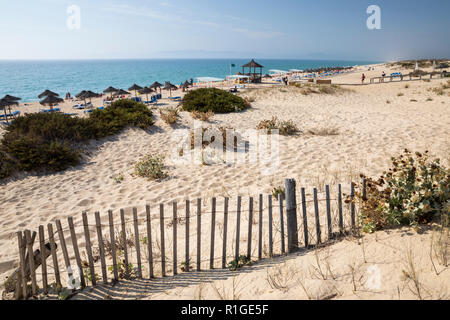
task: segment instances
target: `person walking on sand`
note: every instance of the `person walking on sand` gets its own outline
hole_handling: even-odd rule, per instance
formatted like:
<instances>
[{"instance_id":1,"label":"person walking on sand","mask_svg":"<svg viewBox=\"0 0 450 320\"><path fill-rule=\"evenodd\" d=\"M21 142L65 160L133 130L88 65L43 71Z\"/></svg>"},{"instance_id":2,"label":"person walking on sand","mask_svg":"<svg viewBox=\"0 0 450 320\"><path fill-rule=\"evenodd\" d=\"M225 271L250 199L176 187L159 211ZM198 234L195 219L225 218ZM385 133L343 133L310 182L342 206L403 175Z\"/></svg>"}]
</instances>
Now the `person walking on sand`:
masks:
<instances>
[{"instance_id":1,"label":"person walking on sand","mask_svg":"<svg viewBox=\"0 0 450 320\"><path fill-rule=\"evenodd\" d=\"M361 81L362 79L362 84L364 84L365 78L366 78L364 72L362 75Z\"/></svg>"},{"instance_id":2,"label":"person walking on sand","mask_svg":"<svg viewBox=\"0 0 450 320\"><path fill-rule=\"evenodd\" d=\"M386 74L384 70L382 73L382 81L383 83L386 76Z\"/></svg>"}]
</instances>

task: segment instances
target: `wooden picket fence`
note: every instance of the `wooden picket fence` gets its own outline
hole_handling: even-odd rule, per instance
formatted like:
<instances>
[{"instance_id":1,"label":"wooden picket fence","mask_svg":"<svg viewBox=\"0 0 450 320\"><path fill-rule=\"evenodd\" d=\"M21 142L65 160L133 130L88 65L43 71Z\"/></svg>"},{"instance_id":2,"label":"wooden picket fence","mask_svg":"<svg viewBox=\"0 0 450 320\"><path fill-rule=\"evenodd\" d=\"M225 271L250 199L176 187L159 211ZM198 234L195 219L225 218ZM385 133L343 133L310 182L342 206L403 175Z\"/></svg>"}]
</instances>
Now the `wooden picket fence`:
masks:
<instances>
[{"instance_id":1,"label":"wooden picket fence","mask_svg":"<svg viewBox=\"0 0 450 320\"><path fill-rule=\"evenodd\" d=\"M142 255L145 254L148 266L147 278L155 278L157 265L159 276L168 277L168 266L169 258L166 251L166 227L172 228L171 275L176 276L179 271L187 272L204 270L206 265L211 269L217 268L226 269L230 261L237 261L243 257L254 261L294 252L303 246L307 249L333 241L357 228L355 201L349 202L344 213L342 185L337 185L336 199L331 199L330 187L325 185L325 198L320 200L317 188L313 189L312 200L308 200L305 188L301 188L298 197L295 180L289 179L285 181L285 198L280 194L277 200L278 204L274 205L272 195L267 195L265 203L262 193L258 199L258 211L254 209L254 197L248 197L248 210L244 210L241 196L236 197L236 211L230 210L230 198L223 198L223 210L218 210L216 197L211 199L211 211L206 212L202 208L202 199L196 199L195 213L191 213L191 201L186 200L183 217L178 215L179 210L176 202L172 203L172 216L166 217L164 204L159 204L159 216L152 216L150 204L145 207L145 217L139 217L137 208L132 208L132 219L127 220L125 210L120 209L120 223L115 223L113 211L108 210L108 223L103 225L99 211L94 214L95 224L90 225L87 212L82 212L82 230L78 238L73 217L68 217L67 222L68 227L64 228L60 220L56 220L56 235L52 223L47 225L47 238L44 226L40 225L37 233L27 230L17 232L19 255L19 267L9 280L15 279L14 285L15 299L25 299L41 293L48 294L51 286L57 293L78 279L79 286L71 292L78 292L90 284L95 287L100 279L96 272L100 268L101 272L101 282L105 284L131 278L143 278L144 260ZM209 257L202 257L202 245L206 244L202 236L202 219L206 214L210 215L209 246ZM217 213L222 213L224 218L220 220L222 242L221 246L216 245ZM248 218L247 239L241 239L241 225L244 212ZM58 258L62 253L68 283L65 287ZM321 223L319 203L325 203L326 223ZM184 261L179 265L178 243L184 244ZM258 223L257 238L257 250L253 247L253 224ZM232 212L234 223L233 238L229 238L229 219ZM86 261L82 260L79 243L84 237L84 242ZM355 183L349 186L349 198L355 199ZM196 219L196 235L191 234L191 219ZM185 222L185 232L179 238L178 225ZM313 208L314 217L309 217L307 207L309 203ZM131 239L127 237L127 227L132 224ZM246 241L247 249L244 255L241 250L243 241ZM131 249L135 252L135 266L131 262ZM159 234L154 229L154 225L159 219ZM195 256L195 268L191 267L190 260ZM95 227L96 239L91 238L91 232ZM363 179L362 190L365 195L366 183ZM38 233L40 244L34 244ZM191 242L196 242L196 247L191 249ZM258 214L256 223L254 219L254 213ZM77 266L72 267L73 257ZM52 264L46 261L51 256ZM335 208L332 215L332 202ZM96 240L98 248L93 246ZM155 245L160 251L154 251ZM68 231L71 237L66 238ZM43 284L39 289L38 282ZM108 234L103 234L104 228Z\"/></svg>"}]
</instances>

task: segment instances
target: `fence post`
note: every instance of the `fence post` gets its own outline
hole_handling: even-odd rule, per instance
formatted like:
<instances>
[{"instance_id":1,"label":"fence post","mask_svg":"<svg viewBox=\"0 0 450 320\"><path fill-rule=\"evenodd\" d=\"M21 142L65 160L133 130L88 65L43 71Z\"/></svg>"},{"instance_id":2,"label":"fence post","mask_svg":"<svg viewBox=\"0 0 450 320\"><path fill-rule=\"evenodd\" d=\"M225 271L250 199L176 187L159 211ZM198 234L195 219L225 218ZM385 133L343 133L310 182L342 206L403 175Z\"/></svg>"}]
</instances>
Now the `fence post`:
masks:
<instances>
[{"instance_id":1,"label":"fence post","mask_svg":"<svg viewBox=\"0 0 450 320\"><path fill-rule=\"evenodd\" d=\"M241 196L238 196L237 199L237 206L236 225L236 232L235 255L235 260L237 261L239 258L239 253L240 235L240 224L241 206Z\"/></svg>"},{"instance_id":2,"label":"fence post","mask_svg":"<svg viewBox=\"0 0 450 320\"><path fill-rule=\"evenodd\" d=\"M97 235L101 265L103 283L107 285L107 274L105 256L105 251L102 232L101 223L100 213L97 210L95 213L96 227Z\"/></svg>"},{"instance_id":3,"label":"fence post","mask_svg":"<svg viewBox=\"0 0 450 320\"><path fill-rule=\"evenodd\" d=\"M87 215L86 211L82 213L83 225L84 225L85 241L86 251L88 256L90 272L91 274L91 282L94 287L96 284L96 277L94 264L92 254L92 250L90 238L89 227L88 222Z\"/></svg>"},{"instance_id":4,"label":"fence post","mask_svg":"<svg viewBox=\"0 0 450 320\"><path fill-rule=\"evenodd\" d=\"M355 219L355 206L354 202L355 194L354 184L352 181L351 186L351 201L350 205L351 215L351 224L352 232L354 231L356 223Z\"/></svg>"},{"instance_id":5,"label":"fence post","mask_svg":"<svg viewBox=\"0 0 450 320\"><path fill-rule=\"evenodd\" d=\"M186 223L185 236L186 240L185 247L185 272L189 272L190 270L190 258L189 254L190 248L190 201L186 199L186 210L185 208L186 214Z\"/></svg>"},{"instance_id":6,"label":"fence post","mask_svg":"<svg viewBox=\"0 0 450 320\"><path fill-rule=\"evenodd\" d=\"M340 183L338 186L338 210L339 222L339 226L340 234L342 235L344 231L343 221L343 217L342 198L342 187Z\"/></svg>"},{"instance_id":7,"label":"fence post","mask_svg":"<svg viewBox=\"0 0 450 320\"><path fill-rule=\"evenodd\" d=\"M328 240L330 240L333 238L332 227L331 211L330 194L330 190L329 185L326 185L326 204L327 218L328 236Z\"/></svg>"},{"instance_id":8,"label":"fence post","mask_svg":"<svg viewBox=\"0 0 450 320\"><path fill-rule=\"evenodd\" d=\"M253 197L250 197L249 200L249 213L248 232L247 251L247 255L248 259L251 259L251 254L252 238L252 234L253 216Z\"/></svg>"},{"instance_id":9,"label":"fence post","mask_svg":"<svg viewBox=\"0 0 450 320\"><path fill-rule=\"evenodd\" d=\"M304 238L305 244L305 248L308 248L309 244L309 234L307 216L306 196L305 188L301 188L302 206L303 220Z\"/></svg>"},{"instance_id":10,"label":"fence post","mask_svg":"<svg viewBox=\"0 0 450 320\"><path fill-rule=\"evenodd\" d=\"M150 278L154 278L153 260L152 245L151 223L150 205L146 205L146 209L147 227L147 243L149 259L149 274Z\"/></svg>"},{"instance_id":11,"label":"fence post","mask_svg":"<svg viewBox=\"0 0 450 320\"><path fill-rule=\"evenodd\" d=\"M126 276L128 279L130 275L129 268L128 255L127 244L126 229L125 214L124 209L120 209L121 226L122 238L123 251L124 255L125 271Z\"/></svg>"},{"instance_id":12,"label":"fence post","mask_svg":"<svg viewBox=\"0 0 450 320\"><path fill-rule=\"evenodd\" d=\"M279 205L280 223L280 230L281 236L280 234L281 240L281 253L284 254L285 252L285 240L284 223L283 204L283 196L284 195L280 194L278 196Z\"/></svg>"},{"instance_id":13,"label":"fence post","mask_svg":"<svg viewBox=\"0 0 450 320\"><path fill-rule=\"evenodd\" d=\"M259 196L259 220L258 241L258 259L260 260L262 259L263 243L263 235L262 237L263 229L263 196L261 193Z\"/></svg>"},{"instance_id":14,"label":"fence post","mask_svg":"<svg viewBox=\"0 0 450 320\"><path fill-rule=\"evenodd\" d=\"M57 284L57 289L58 293L60 291L62 287L60 279L59 267L56 252L57 247L54 240L54 235L52 223L47 225L48 230L49 238L50 245L54 271L56 284Z\"/></svg>"},{"instance_id":15,"label":"fence post","mask_svg":"<svg viewBox=\"0 0 450 320\"><path fill-rule=\"evenodd\" d=\"M17 234L19 247L20 261L20 277L18 277L18 281L21 280L22 291L22 295L23 299L27 299L27 289L26 270L25 251L26 251L24 238L22 236L22 232L18 231Z\"/></svg>"},{"instance_id":16,"label":"fence post","mask_svg":"<svg viewBox=\"0 0 450 320\"><path fill-rule=\"evenodd\" d=\"M116 258L117 253L115 240L114 227L113 214L112 210L109 210L108 212L109 224L110 236L112 260L113 262L113 266L114 280L117 282L119 279L118 275L117 262L117 256Z\"/></svg>"},{"instance_id":17,"label":"fence post","mask_svg":"<svg viewBox=\"0 0 450 320\"><path fill-rule=\"evenodd\" d=\"M76 235L74 227L73 219L72 217L68 217L68 222L71 236L72 240L72 244L78 269L78 271L80 278L80 282L82 289L86 286L83 272L82 267L78 244Z\"/></svg>"},{"instance_id":18,"label":"fence post","mask_svg":"<svg viewBox=\"0 0 450 320\"><path fill-rule=\"evenodd\" d=\"M174 201L172 204L173 210L173 226L172 224L173 232L173 275L176 275L177 273L177 226L178 222L177 211L177 202Z\"/></svg>"},{"instance_id":19,"label":"fence post","mask_svg":"<svg viewBox=\"0 0 450 320\"><path fill-rule=\"evenodd\" d=\"M212 198L212 203L211 222L211 237L210 256L210 269L213 269L214 267L214 257L215 237L215 228L216 208L216 198Z\"/></svg>"},{"instance_id":20,"label":"fence post","mask_svg":"<svg viewBox=\"0 0 450 320\"><path fill-rule=\"evenodd\" d=\"M70 280L73 275L73 273L71 269L71 265L66 244L62 227L60 220L56 220L57 231L59 236L61 246L66 267L66 270L68 274Z\"/></svg>"},{"instance_id":21,"label":"fence post","mask_svg":"<svg viewBox=\"0 0 450 320\"><path fill-rule=\"evenodd\" d=\"M41 224L39 227L40 251L41 251L41 264L42 274L43 290L44 294L48 294L48 285L47 270L47 266L46 259L44 256L44 252L47 250L45 246L45 239L44 228ZM18 282L20 283L20 278L18 278Z\"/></svg>"},{"instance_id":22,"label":"fence post","mask_svg":"<svg viewBox=\"0 0 450 320\"><path fill-rule=\"evenodd\" d=\"M222 269L225 269L226 267L226 261L227 247L226 249L227 243L227 234L228 216L228 212L229 198L225 197L224 200L224 216L223 235L223 241L222 260Z\"/></svg>"},{"instance_id":23,"label":"fence post","mask_svg":"<svg viewBox=\"0 0 450 320\"><path fill-rule=\"evenodd\" d=\"M201 200L199 197L197 200L197 271L200 271L201 269Z\"/></svg>"},{"instance_id":24,"label":"fence post","mask_svg":"<svg viewBox=\"0 0 450 320\"><path fill-rule=\"evenodd\" d=\"M296 192L296 183L294 179L285 179L286 201L287 223L288 248L288 253L291 253L298 249L297 213Z\"/></svg>"},{"instance_id":25,"label":"fence post","mask_svg":"<svg viewBox=\"0 0 450 320\"><path fill-rule=\"evenodd\" d=\"M28 260L30 271L31 278L32 282L32 296L36 295L37 291L36 273L34 259L33 243L32 242L31 234L30 230L25 230L25 235L26 245L28 253Z\"/></svg>"},{"instance_id":26,"label":"fence post","mask_svg":"<svg viewBox=\"0 0 450 320\"><path fill-rule=\"evenodd\" d=\"M272 258L273 256L273 244L272 219L272 195L268 195L268 216L269 234L269 257Z\"/></svg>"},{"instance_id":27,"label":"fence post","mask_svg":"<svg viewBox=\"0 0 450 320\"><path fill-rule=\"evenodd\" d=\"M166 276L165 269L165 248L164 229L165 226L164 221L164 204L160 204L160 227L161 247L161 265L162 277L164 277Z\"/></svg>"},{"instance_id":28,"label":"fence post","mask_svg":"<svg viewBox=\"0 0 450 320\"><path fill-rule=\"evenodd\" d=\"M316 245L320 244L321 242L321 230L319 212L318 199L318 195L317 188L314 188L314 204L315 216L316 234L317 239L316 240Z\"/></svg>"}]
</instances>

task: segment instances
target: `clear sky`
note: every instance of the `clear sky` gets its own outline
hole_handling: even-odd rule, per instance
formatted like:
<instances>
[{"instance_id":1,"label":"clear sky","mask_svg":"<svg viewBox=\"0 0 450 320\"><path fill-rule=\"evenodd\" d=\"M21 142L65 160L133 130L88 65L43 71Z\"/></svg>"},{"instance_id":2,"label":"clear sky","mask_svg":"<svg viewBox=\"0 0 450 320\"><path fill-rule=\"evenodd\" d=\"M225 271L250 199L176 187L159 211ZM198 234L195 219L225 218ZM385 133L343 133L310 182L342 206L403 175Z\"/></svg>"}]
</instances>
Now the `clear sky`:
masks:
<instances>
[{"instance_id":1,"label":"clear sky","mask_svg":"<svg viewBox=\"0 0 450 320\"><path fill-rule=\"evenodd\" d=\"M133 58L268 58L391 60L427 57L450 57L450 1L445 0L291 0L86 0L2 0L0 6L0 59L100 59ZM378 5L381 10L381 30L369 30L365 23L369 16L366 12L368 5ZM69 30L66 22L70 16L67 11L72 4L80 8L80 29Z\"/></svg>"}]
</instances>

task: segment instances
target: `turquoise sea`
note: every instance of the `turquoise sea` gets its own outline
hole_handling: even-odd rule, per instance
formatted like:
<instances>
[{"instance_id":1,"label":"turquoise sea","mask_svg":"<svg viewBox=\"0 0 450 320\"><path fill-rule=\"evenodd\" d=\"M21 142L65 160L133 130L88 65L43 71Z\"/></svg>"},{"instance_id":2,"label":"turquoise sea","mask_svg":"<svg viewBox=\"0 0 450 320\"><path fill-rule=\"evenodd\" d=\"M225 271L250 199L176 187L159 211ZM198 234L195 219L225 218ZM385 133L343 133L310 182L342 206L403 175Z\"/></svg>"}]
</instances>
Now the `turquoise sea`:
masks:
<instances>
[{"instance_id":1,"label":"turquoise sea","mask_svg":"<svg viewBox=\"0 0 450 320\"><path fill-rule=\"evenodd\" d=\"M251 59L150 59L148 60L116 60L42 61L0 61L0 97L8 94L21 97L23 102L38 101L37 96L46 89L50 89L64 97L66 92L70 92L73 96L83 90L91 90L95 92L101 92L109 86L113 86L117 88L127 89L136 83L142 86L148 86L155 81L162 83L169 81L177 85L192 78L201 77L214 77L223 78L230 74L231 63L235 65L231 70L232 75L242 70L241 66ZM287 70L292 69L303 69L323 67L364 65L378 62L372 61L294 60L255 59L259 63L265 66L262 73L266 74L271 69Z\"/></svg>"}]
</instances>

